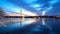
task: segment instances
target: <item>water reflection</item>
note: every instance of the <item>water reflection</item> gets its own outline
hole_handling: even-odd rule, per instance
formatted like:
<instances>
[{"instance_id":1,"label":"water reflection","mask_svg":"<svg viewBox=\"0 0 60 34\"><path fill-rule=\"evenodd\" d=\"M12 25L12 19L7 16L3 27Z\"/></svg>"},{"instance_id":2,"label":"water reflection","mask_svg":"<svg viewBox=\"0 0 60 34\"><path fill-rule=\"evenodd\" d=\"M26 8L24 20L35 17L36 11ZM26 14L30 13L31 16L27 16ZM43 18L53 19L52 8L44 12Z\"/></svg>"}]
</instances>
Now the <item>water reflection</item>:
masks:
<instances>
[{"instance_id":1,"label":"water reflection","mask_svg":"<svg viewBox=\"0 0 60 34\"><path fill-rule=\"evenodd\" d=\"M20 26L22 21L22 26L30 24L37 21L36 20L35 18L22 18L24 19L20 18L7 18L6 22L5 20L3 20L7 23L3 23L4 25L2 26L6 25L5 28L8 24L8 26L11 24L15 24L19 23Z\"/></svg>"},{"instance_id":2,"label":"water reflection","mask_svg":"<svg viewBox=\"0 0 60 34\"><path fill-rule=\"evenodd\" d=\"M42 25L45 25L45 18L42 18Z\"/></svg>"},{"instance_id":3,"label":"water reflection","mask_svg":"<svg viewBox=\"0 0 60 34\"><path fill-rule=\"evenodd\" d=\"M0 27L0 32L6 32L6 31L10 31L11 32L13 30L14 33L17 33L17 32L15 32L15 29L16 31L19 30L19 33L21 33L25 31L26 33L41 33L42 32L42 33L51 33L52 34L52 33L57 33L58 31L60 31L60 19L55 19L55 18L24 18L24 20L22 21L22 24L23 25L22 28L20 27L20 18L10 18L8 20L10 20L13 21L12 23L9 24L7 24L7 26L6 27ZM20 30L20 28L22 29ZM15 22L13 23L13 22ZM40 24L40 23L42 23ZM34 23L34 24L33 23Z\"/></svg>"}]
</instances>

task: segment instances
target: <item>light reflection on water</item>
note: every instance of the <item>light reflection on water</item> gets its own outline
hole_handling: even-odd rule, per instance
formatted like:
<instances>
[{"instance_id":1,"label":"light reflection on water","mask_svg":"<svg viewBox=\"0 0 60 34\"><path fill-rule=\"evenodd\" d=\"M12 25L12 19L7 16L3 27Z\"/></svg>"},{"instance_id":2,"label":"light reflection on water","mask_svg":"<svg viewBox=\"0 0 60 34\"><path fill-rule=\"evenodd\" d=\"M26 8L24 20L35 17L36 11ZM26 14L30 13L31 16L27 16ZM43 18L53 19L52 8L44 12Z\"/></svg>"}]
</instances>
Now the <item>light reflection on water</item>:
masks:
<instances>
[{"instance_id":1,"label":"light reflection on water","mask_svg":"<svg viewBox=\"0 0 60 34\"><path fill-rule=\"evenodd\" d=\"M11 23L6 24L6 26L2 26L2 27L0 27L0 31L3 31L3 32L7 30L8 31L10 31L20 27L20 18L8 18L9 23L11 21ZM36 19L33 18L26 18L22 21L22 27L26 26L26 25L28 25L32 23L36 22ZM4 24L5 24L5 23ZM4 30L4 31L3 30Z\"/></svg>"},{"instance_id":2,"label":"light reflection on water","mask_svg":"<svg viewBox=\"0 0 60 34\"><path fill-rule=\"evenodd\" d=\"M49 18L24 18L22 22L22 24L23 26L28 25L32 23L37 22L37 21L43 25L48 25L55 24L55 23L60 21L59 19ZM20 22L21 18L9 18L7 19L8 21L7 25L6 23L7 26L5 27L10 26L18 26L19 24L20 27ZM18 25L16 25L17 23ZM4 24L5 24L5 23L4 22Z\"/></svg>"},{"instance_id":3,"label":"light reflection on water","mask_svg":"<svg viewBox=\"0 0 60 34\"><path fill-rule=\"evenodd\" d=\"M29 24L35 23L35 22L38 23L38 24L41 23L43 25L43 22L45 25L48 25L48 27L50 27L56 29L60 27L60 19L55 19L55 18L37 18L36 20L35 18L26 18L22 21L23 26L29 25ZM7 26L6 27L0 27L0 31L4 31L5 32L6 30L8 31L9 30L9 31L20 27L20 22L13 21L14 23L13 24L7 24ZM20 18L14 18L13 19L12 18L7 20L17 20L17 21L20 21ZM37 21L38 21L38 22ZM16 22L16 23L15 23Z\"/></svg>"},{"instance_id":4,"label":"light reflection on water","mask_svg":"<svg viewBox=\"0 0 60 34\"><path fill-rule=\"evenodd\" d=\"M22 24L22 25L26 25L30 24L37 21L36 20L35 18L23 18L25 19L19 18L9 18L8 21L10 20L12 22L21 24L20 23L21 20Z\"/></svg>"},{"instance_id":5,"label":"light reflection on water","mask_svg":"<svg viewBox=\"0 0 60 34\"><path fill-rule=\"evenodd\" d=\"M5 24L6 26L2 26L2 27L13 27L14 26L14 27L18 27L19 26L20 27L20 20L21 20L21 18L7 18L7 21L6 21L7 23L2 23ZM30 24L36 22L36 19L35 18L25 18L22 20L22 26L28 25ZM8 22L7 21L8 21Z\"/></svg>"}]
</instances>

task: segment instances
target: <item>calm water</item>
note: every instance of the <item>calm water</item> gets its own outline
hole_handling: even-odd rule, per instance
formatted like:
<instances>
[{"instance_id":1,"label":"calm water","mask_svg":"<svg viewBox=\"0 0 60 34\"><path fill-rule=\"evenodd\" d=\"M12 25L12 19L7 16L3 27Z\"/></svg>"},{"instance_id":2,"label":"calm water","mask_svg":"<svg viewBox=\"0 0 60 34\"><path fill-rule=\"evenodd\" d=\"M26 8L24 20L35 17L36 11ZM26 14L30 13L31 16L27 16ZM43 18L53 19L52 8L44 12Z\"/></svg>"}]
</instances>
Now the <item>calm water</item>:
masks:
<instances>
[{"instance_id":1,"label":"calm water","mask_svg":"<svg viewBox=\"0 0 60 34\"><path fill-rule=\"evenodd\" d=\"M22 22L22 26L21 28L19 20L21 20L20 18L12 18L14 19L11 18L7 20L17 20L19 21L13 21L16 23L7 24L7 26L4 26L0 27L0 33L6 34L6 32L10 34L11 34L15 33L14 34L20 33L22 34L26 33L24 34L30 34L28 33L33 34L35 33L36 34L40 34L41 31L41 34L45 34L43 33L50 34L59 34L60 32L60 19L50 18L24 18ZM12 32L13 32L13 33L12 33Z\"/></svg>"}]
</instances>

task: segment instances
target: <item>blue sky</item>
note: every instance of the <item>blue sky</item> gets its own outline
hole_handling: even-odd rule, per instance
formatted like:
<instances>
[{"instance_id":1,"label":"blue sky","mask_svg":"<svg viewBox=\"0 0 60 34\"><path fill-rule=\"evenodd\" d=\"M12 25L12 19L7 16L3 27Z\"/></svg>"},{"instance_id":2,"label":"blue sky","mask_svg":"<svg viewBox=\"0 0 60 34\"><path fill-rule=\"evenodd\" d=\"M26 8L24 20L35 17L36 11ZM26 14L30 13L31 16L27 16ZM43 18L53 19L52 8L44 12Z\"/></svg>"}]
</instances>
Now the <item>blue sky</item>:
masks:
<instances>
[{"instance_id":1,"label":"blue sky","mask_svg":"<svg viewBox=\"0 0 60 34\"><path fill-rule=\"evenodd\" d=\"M0 7L2 7L5 12L8 13L9 12L10 13L14 12L13 13L17 12L15 13L19 13L20 9L23 9L23 13L27 13L25 14L31 13L40 15L44 14L42 13L45 12L45 15L60 15L60 0L0 0ZM24 10L25 10L25 11L24 12Z\"/></svg>"}]
</instances>

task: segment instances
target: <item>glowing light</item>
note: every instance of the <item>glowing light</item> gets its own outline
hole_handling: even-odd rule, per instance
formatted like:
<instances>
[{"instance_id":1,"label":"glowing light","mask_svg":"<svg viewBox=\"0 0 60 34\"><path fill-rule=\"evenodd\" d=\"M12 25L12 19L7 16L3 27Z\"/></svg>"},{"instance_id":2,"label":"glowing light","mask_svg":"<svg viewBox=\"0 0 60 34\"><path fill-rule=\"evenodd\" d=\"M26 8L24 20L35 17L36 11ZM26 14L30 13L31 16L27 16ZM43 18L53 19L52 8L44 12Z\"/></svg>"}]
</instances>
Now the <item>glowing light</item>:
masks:
<instances>
[{"instance_id":1,"label":"glowing light","mask_svg":"<svg viewBox=\"0 0 60 34\"><path fill-rule=\"evenodd\" d=\"M44 16L46 12L44 10L42 13L42 16Z\"/></svg>"},{"instance_id":2,"label":"glowing light","mask_svg":"<svg viewBox=\"0 0 60 34\"><path fill-rule=\"evenodd\" d=\"M45 25L45 20L46 19L42 18L42 25Z\"/></svg>"},{"instance_id":3,"label":"glowing light","mask_svg":"<svg viewBox=\"0 0 60 34\"><path fill-rule=\"evenodd\" d=\"M34 22L36 22L36 19L32 18L31 20L31 18L23 21L23 26L26 25L28 25Z\"/></svg>"},{"instance_id":4,"label":"glowing light","mask_svg":"<svg viewBox=\"0 0 60 34\"><path fill-rule=\"evenodd\" d=\"M10 13L9 14L7 13L8 16L21 16L20 14ZM26 16L27 15L22 15L22 16Z\"/></svg>"},{"instance_id":5,"label":"glowing light","mask_svg":"<svg viewBox=\"0 0 60 34\"><path fill-rule=\"evenodd\" d=\"M46 19L42 18L42 25L45 25L45 20ZM43 11L42 14L42 16L45 16L45 11Z\"/></svg>"}]
</instances>

